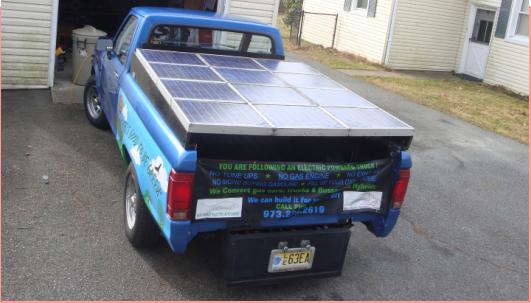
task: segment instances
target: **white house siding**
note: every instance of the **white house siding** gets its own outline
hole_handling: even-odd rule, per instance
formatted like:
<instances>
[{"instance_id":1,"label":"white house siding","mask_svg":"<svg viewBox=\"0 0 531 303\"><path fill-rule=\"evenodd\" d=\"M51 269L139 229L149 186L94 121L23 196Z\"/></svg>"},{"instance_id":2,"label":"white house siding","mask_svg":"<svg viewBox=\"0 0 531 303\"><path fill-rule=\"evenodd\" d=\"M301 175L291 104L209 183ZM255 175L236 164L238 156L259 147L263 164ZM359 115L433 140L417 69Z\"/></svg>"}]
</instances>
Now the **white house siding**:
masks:
<instances>
[{"instance_id":1,"label":"white house siding","mask_svg":"<svg viewBox=\"0 0 531 303\"><path fill-rule=\"evenodd\" d=\"M332 0L328 1L310 0L304 0L304 10L307 12L313 12L339 14L336 37L335 48L339 50L355 54L377 63L383 63L384 53L391 9L392 4L392 0L378 0L375 17L369 17L357 11L343 11L344 0ZM306 41L328 47L331 46L335 18L332 16L321 16L306 14L303 29L302 38Z\"/></svg>"},{"instance_id":2,"label":"white house siding","mask_svg":"<svg viewBox=\"0 0 531 303\"><path fill-rule=\"evenodd\" d=\"M278 12L279 0L229 0L229 13L233 15L245 17L269 24L275 24Z\"/></svg>"},{"instance_id":3,"label":"white house siding","mask_svg":"<svg viewBox=\"0 0 531 303\"><path fill-rule=\"evenodd\" d=\"M343 8L343 1L333 0L328 1L310 0L305 0L303 6L304 11L309 13L304 16L304 19L302 35L302 39L309 42L327 47L331 47L335 22L335 16L315 15L310 13L315 13L338 14Z\"/></svg>"},{"instance_id":4,"label":"white house siding","mask_svg":"<svg viewBox=\"0 0 531 303\"><path fill-rule=\"evenodd\" d=\"M3 0L2 5L2 84L4 88L41 87L46 87L49 85L48 76L50 56L50 46L52 22L52 0Z\"/></svg>"},{"instance_id":5,"label":"white house siding","mask_svg":"<svg viewBox=\"0 0 531 303\"><path fill-rule=\"evenodd\" d=\"M463 27L467 18L467 0L447 0L443 1L423 0L399 0L398 2L393 32L388 55L387 65L392 68L401 69L453 71L460 55L460 49L463 42Z\"/></svg>"},{"instance_id":6,"label":"white house siding","mask_svg":"<svg viewBox=\"0 0 531 303\"><path fill-rule=\"evenodd\" d=\"M501 85L507 88L524 95L529 95L529 63L528 46L517 44L513 42L509 42L503 39L498 38L494 38L491 45L491 49L487 66L484 82L495 85Z\"/></svg>"},{"instance_id":7,"label":"white house siding","mask_svg":"<svg viewBox=\"0 0 531 303\"><path fill-rule=\"evenodd\" d=\"M251 19L268 24L276 24L280 0L226 0L228 3L228 13L232 15ZM252 41L250 52L268 52L271 48L271 44L269 40L259 41ZM241 35L236 33L224 33L222 38L225 44L232 45L237 47L241 41ZM259 37L254 39L260 39Z\"/></svg>"}]
</instances>

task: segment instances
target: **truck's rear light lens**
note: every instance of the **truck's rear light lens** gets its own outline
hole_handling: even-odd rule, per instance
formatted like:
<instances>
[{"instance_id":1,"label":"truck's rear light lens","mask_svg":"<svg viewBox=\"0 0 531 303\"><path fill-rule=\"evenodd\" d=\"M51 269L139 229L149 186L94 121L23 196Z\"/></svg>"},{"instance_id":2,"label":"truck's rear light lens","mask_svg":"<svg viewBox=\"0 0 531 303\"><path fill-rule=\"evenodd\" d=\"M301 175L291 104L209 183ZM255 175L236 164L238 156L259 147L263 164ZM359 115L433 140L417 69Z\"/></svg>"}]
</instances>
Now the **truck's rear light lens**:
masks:
<instances>
[{"instance_id":1,"label":"truck's rear light lens","mask_svg":"<svg viewBox=\"0 0 531 303\"><path fill-rule=\"evenodd\" d=\"M393 190L392 197L393 208L397 209L401 208L402 205L404 201L408 186L410 177L410 172L409 168L404 170L400 170L400 174L398 179Z\"/></svg>"},{"instance_id":2,"label":"truck's rear light lens","mask_svg":"<svg viewBox=\"0 0 531 303\"><path fill-rule=\"evenodd\" d=\"M177 172L172 170L169 177L167 200L167 213L170 219L175 221L180 220L190 220L193 188L194 174L190 173Z\"/></svg>"}]
</instances>

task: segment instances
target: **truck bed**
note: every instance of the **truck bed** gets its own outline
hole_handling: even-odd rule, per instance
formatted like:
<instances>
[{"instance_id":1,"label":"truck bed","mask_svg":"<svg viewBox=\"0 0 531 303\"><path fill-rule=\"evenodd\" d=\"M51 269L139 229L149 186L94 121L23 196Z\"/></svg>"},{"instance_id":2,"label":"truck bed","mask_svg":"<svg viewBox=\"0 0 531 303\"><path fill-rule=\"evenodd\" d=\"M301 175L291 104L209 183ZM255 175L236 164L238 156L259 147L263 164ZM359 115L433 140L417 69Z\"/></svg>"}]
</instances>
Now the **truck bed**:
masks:
<instances>
[{"instance_id":1,"label":"truck bed","mask_svg":"<svg viewBox=\"0 0 531 303\"><path fill-rule=\"evenodd\" d=\"M304 63L267 59L147 49L137 49L134 55L132 66L133 75L146 94L157 107L168 123L178 134L185 146L190 146L194 134L297 137L393 137L405 139L413 137L414 129L398 119Z\"/></svg>"}]
</instances>

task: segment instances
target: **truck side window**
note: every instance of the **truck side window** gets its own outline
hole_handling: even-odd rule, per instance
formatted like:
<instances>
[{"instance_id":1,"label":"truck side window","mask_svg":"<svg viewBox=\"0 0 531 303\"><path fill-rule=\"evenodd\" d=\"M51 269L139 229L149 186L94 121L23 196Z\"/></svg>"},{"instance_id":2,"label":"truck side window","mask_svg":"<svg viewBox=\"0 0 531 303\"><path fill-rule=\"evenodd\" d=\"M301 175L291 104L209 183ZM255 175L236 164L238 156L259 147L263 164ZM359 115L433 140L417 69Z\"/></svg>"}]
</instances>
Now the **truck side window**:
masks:
<instances>
[{"instance_id":1,"label":"truck side window","mask_svg":"<svg viewBox=\"0 0 531 303\"><path fill-rule=\"evenodd\" d=\"M128 52L130 48L132 38L136 28L137 20L136 16L131 16L128 20L124 26L122 30L117 37L114 46L114 50L119 59L122 64L125 64Z\"/></svg>"}]
</instances>

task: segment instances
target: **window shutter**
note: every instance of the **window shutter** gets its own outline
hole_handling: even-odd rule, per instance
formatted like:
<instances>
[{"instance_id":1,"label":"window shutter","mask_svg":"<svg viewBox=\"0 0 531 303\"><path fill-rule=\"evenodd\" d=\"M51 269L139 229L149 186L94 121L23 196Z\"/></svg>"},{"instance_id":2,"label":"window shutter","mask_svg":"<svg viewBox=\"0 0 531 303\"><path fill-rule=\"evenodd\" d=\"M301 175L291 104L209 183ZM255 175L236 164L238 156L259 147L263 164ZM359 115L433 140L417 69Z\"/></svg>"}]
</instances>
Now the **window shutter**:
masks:
<instances>
[{"instance_id":1,"label":"window shutter","mask_svg":"<svg viewBox=\"0 0 531 303\"><path fill-rule=\"evenodd\" d=\"M369 0L368 5L367 16L370 17L375 17L376 10L377 4L377 0Z\"/></svg>"},{"instance_id":2,"label":"window shutter","mask_svg":"<svg viewBox=\"0 0 531 303\"><path fill-rule=\"evenodd\" d=\"M351 9L352 0L345 0L344 5L344 10L346 11L350 11Z\"/></svg>"},{"instance_id":3,"label":"window shutter","mask_svg":"<svg viewBox=\"0 0 531 303\"><path fill-rule=\"evenodd\" d=\"M497 29L496 27L495 37L500 38L505 38L509 19L510 17L512 0L502 0L498 18Z\"/></svg>"}]
</instances>

